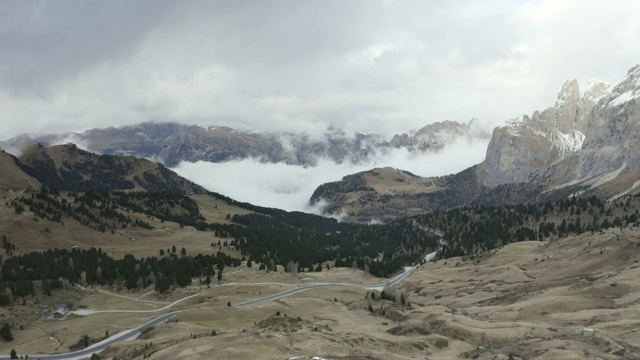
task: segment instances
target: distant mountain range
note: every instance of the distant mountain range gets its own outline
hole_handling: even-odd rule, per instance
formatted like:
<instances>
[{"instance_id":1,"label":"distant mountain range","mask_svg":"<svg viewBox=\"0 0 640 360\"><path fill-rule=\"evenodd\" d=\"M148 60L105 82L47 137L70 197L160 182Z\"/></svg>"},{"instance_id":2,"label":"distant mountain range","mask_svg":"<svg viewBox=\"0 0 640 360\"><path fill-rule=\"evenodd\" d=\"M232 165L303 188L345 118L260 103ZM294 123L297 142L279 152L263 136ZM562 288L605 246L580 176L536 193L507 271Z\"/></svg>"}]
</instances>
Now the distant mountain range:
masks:
<instances>
[{"instance_id":1,"label":"distant mountain range","mask_svg":"<svg viewBox=\"0 0 640 360\"><path fill-rule=\"evenodd\" d=\"M462 124L452 121L438 122L424 126L413 134L397 134L388 139L379 134L346 134L340 131L333 131L314 137L305 134L245 132L226 127L211 126L207 127L191 126L174 123L144 123L132 126L114 127L103 129L93 129L80 133L48 134L43 135L25 134L9 139L0 145L6 147L20 147L37 143L47 147L58 144L75 143L87 150L101 154L128 155L158 161L169 167L175 167L181 162L195 162L199 161L218 162L255 158L263 162L309 166L313 166L321 159L329 159L337 163L348 161L354 163L362 163L374 157L398 148L403 148L415 153L437 152L450 143L460 139L488 139L490 134L480 127L477 119L472 119L468 124Z\"/></svg>"},{"instance_id":2,"label":"distant mountain range","mask_svg":"<svg viewBox=\"0 0 640 360\"><path fill-rule=\"evenodd\" d=\"M366 222L374 220L390 221L398 217L468 205L504 205L561 199L567 196L593 194L606 199L640 191L640 65L629 70L625 79L615 86L591 80L582 92L576 79L565 81L552 107L513 119L494 129L483 162L459 173L442 177L424 178L397 169L377 169L347 176L338 181L321 185L312 195L310 204L323 204L326 214L341 215L348 220ZM36 142L46 146L59 143L74 142L91 151L101 154L129 155L156 160L170 167L180 163L201 161L220 162L252 158L266 162L313 166L321 159L330 159L335 162L363 163L374 157L400 148L415 153L435 152L460 139L486 139L490 136L473 120L466 124L449 121L430 124L411 134L397 134L389 138L376 134L358 134L351 136L336 130L319 136L280 133L245 132L224 127L208 127L190 126L173 123L146 123L116 128L93 129L80 133L17 136L0 145L7 147L22 147Z\"/></svg>"},{"instance_id":3,"label":"distant mountain range","mask_svg":"<svg viewBox=\"0 0 640 360\"><path fill-rule=\"evenodd\" d=\"M457 174L434 178L419 178L394 169L379 169L347 176L340 181L322 185L314 193L310 200L312 204L324 201L326 213L343 214L348 219L360 221L389 220L402 216L475 204L500 205L552 200L574 195L594 194L606 199L640 192L640 65L629 70L625 79L615 86L591 80L582 94L575 79L565 82L553 107L511 120L504 126L494 129L485 160L481 163Z\"/></svg>"}]
</instances>

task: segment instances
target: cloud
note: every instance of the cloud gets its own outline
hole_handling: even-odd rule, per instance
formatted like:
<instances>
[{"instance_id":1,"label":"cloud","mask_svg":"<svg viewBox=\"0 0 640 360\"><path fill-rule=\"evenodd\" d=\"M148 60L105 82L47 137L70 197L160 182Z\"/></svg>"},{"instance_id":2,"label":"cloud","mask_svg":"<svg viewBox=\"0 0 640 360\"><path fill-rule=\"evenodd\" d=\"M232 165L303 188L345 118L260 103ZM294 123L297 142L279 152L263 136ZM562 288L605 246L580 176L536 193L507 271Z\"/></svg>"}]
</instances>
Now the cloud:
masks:
<instances>
[{"instance_id":1,"label":"cloud","mask_svg":"<svg viewBox=\"0 0 640 360\"><path fill-rule=\"evenodd\" d=\"M403 132L446 119L466 122L474 116L491 125L552 105L565 79L575 77L583 84L593 77L615 84L640 57L640 48L631 41L640 31L640 4L636 1L551 0L506 2L498 0L480 2L456 1L268 1L125 1L85 2L73 0L35 1L7 1L0 3L0 122L0 140L25 132L79 131L88 128L130 124L153 120L203 125L220 125L252 130L321 133L328 129L389 134Z\"/></svg>"},{"instance_id":2,"label":"cloud","mask_svg":"<svg viewBox=\"0 0 640 360\"><path fill-rule=\"evenodd\" d=\"M263 163L256 159L248 159L223 163L198 162L194 163L183 162L173 170L182 176L203 186L209 190L223 194L240 201L292 211L320 212L322 203L311 209L308 205L308 201L316 188L323 183L340 180L344 176L378 167L391 167L409 171L419 176L440 176L457 172L483 161L488 141L470 141L461 139L445 147L440 153L417 156L403 149L392 150L388 155L381 155L366 164L354 165L348 160L339 165L329 160L322 160L314 167L303 167L294 165Z\"/></svg>"}]
</instances>

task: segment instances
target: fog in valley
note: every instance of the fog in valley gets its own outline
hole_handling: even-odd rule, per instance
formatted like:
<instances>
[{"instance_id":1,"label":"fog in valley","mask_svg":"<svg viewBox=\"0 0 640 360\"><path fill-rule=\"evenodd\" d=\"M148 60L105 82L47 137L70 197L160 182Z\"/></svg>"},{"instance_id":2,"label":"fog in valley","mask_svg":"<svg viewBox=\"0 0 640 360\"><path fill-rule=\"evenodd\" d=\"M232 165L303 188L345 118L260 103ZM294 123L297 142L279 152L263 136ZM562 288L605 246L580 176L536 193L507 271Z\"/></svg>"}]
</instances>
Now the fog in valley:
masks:
<instances>
[{"instance_id":1,"label":"fog in valley","mask_svg":"<svg viewBox=\"0 0 640 360\"><path fill-rule=\"evenodd\" d=\"M306 167L283 164L263 163L256 159L248 159L223 163L198 162L194 163L184 162L174 170L180 175L203 186L209 190L225 195L237 200L267 207L274 207L290 211L321 212L321 207L310 208L308 201L316 188L323 183L341 180L343 176L380 167L391 167L407 171L423 177L447 175L458 172L483 161L489 140L475 140L471 142L466 139L460 139L447 146L441 151L433 154L415 155L403 149L394 149L385 155L379 154L370 162L355 165L348 161L338 164L330 160L322 160L314 167Z\"/></svg>"}]
</instances>

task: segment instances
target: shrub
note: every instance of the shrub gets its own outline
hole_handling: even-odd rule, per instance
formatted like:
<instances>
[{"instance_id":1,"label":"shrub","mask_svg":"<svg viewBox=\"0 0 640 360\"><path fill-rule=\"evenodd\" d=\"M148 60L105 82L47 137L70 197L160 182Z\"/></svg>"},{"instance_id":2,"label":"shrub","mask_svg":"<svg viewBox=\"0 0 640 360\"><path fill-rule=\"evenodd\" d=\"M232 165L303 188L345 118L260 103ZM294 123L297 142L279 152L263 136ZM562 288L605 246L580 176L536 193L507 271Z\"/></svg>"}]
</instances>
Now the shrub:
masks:
<instances>
[{"instance_id":1,"label":"shrub","mask_svg":"<svg viewBox=\"0 0 640 360\"><path fill-rule=\"evenodd\" d=\"M434 344L435 346L442 349L448 347L448 341L445 339L439 338L441 339L437 339Z\"/></svg>"}]
</instances>

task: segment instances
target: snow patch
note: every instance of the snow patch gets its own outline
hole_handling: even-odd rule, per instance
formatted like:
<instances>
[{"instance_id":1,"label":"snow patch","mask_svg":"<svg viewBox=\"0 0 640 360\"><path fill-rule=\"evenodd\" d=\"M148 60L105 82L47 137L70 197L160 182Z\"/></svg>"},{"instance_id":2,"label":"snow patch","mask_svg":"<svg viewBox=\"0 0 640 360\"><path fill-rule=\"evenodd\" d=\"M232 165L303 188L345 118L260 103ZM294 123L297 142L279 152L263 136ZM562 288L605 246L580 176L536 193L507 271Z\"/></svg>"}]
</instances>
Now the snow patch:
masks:
<instances>
[{"instance_id":1,"label":"snow patch","mask_svg":"<svg viewBox=\"0 0 640 360\"><path fill-rule=\"evenodd\" d=\"M632 90L626 92L621 94L617 97L610 101L609 104L611 106L617 106L623 104L627 102L635 97Z\"/></svg>"},{"instance_id":2,"label":"snow patch","mask_svg":"<svg viewBox=\"0 0 640 360\"><path fill-rule=\"evenodd\" d=\"M557 143L558 147L563 151L563 154L567 152L573 152L577 151L581 149L585 139L585 135L580 132L573 130L571 134L567 134L560 132L557 133L559 141Z\"/></svg>"}]
</instances>

